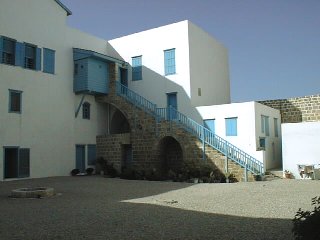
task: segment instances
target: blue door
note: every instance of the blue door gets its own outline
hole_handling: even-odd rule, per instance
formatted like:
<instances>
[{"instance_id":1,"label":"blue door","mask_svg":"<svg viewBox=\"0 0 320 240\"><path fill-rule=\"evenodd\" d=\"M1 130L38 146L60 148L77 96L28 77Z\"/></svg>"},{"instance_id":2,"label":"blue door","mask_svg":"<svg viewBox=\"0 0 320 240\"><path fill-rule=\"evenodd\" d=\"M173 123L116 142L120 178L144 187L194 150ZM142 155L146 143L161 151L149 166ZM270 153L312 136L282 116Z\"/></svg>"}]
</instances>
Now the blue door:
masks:
<instances>
[{"instance_id":1,"label":"blue door","mask_svg":"<svg viewBox=\"0 0 320 240\"><path fill-rule=\"evenodd\" d=\"M85 145L76 145L76 168L80 170L81 172L85 172Z\"/></svg>"},{"instance_id":2,"label":"blue door","mask_svg":"<svg viewBox=\"0 0 320 240\"><path fill-rule=\"evenodd\" d=\"M176 111L174 111L178 109L177 97L177 93L175 92L173 93L167 93L167 100L168 116L169 120L176 119L177 117Z\"/></svg>"}]
</instances>

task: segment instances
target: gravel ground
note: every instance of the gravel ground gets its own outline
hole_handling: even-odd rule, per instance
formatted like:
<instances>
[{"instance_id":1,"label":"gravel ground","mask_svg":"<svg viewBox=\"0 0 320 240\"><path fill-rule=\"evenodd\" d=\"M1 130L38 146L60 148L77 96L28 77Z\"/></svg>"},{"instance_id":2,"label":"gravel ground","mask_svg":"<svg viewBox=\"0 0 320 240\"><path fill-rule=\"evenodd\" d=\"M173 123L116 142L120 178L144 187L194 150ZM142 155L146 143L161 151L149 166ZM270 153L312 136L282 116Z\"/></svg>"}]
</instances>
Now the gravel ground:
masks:
<instances>
[{"instance_id":1,"label":"gravel ground","mask_svg":"<svg viewBox=\"0 0 320 240\"><path fill-rule=\"evenodd\" d=\"M172 239L291 239L292 219L299 208L306 209L311 209L311 197L320 196L320 181L300 180L277 180L265 182L225 184L196 184L165 182L133 181L105 178L98 176L88 177L60 177L4 182L0 182L0 239L8 240L13 239L21 240L38 239L66 239L70 240L87 239ZM45 187L54 187L58 194L52 198L34 199L14 199L8 197L12 189L27 187Z\"/></svg>"}]
</instances>

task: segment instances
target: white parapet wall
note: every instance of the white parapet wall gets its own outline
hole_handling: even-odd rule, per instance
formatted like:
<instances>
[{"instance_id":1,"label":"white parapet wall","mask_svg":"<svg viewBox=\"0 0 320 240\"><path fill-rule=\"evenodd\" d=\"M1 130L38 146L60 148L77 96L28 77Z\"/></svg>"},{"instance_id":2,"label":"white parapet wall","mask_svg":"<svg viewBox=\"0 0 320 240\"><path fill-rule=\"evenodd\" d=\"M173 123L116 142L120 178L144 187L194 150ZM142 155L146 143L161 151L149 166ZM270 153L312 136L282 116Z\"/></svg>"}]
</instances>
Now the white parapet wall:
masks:
<instances>
[{"instance_id":1,"label":"white parapet wall","mask_svg":"<svg viewBox=\"0 0 320 240\"><path fill-rule=\"evenodd\" d=\"M287 170L291 172L294 178L299 179L303 178L303 176L301 177L298 169L298 165L316 165L317 168L320 163L320 150L319 146L320 140L320 122L304 122L300 123L288 123L282 124L282 140L283 162L283 170Z\"/></svg>"}]
</instances>

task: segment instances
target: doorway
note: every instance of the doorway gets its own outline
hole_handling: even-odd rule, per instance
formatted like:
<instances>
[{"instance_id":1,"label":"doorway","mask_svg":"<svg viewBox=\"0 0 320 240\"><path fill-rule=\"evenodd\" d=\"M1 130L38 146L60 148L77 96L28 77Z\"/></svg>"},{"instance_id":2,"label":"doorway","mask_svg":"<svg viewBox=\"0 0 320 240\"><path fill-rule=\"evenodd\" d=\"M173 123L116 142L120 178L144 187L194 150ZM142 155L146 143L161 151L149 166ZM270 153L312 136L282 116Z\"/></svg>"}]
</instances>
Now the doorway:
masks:
<instances>
[{"instance_id":1,"label":"doorway","mask_svg":"<svg viewBox=\"0 0 320 240\"><path fill-rule=\"evenodd\" d=\"M177 96L177 92L172 92L174 93L167 93L167 104L168 112L167 114L168 120L176 119L177 118L177 114L176 111L178 108Z\"/></svg>"},{"instance_id":2,"label":"doorway","mask_svg":"<svg viewBox=\"0 0 320 240\"><path fill-rule=\"evenodd\" d=\"M125 86L128 87L128 70L124 68L122 68L120 66L120 83Z\"/></svg>"},{"instance_id":3,"label":"doorway","mask_svg":"<svg viewBox=\"0 0 320 240\"><path fill-rule=\"evenodd\" d=\"M76 168L80 170L81 173L85 172L85 145L76 145Z\"/></svg>"},{"instance_id":4,"label":"doorway","mask_svg":"<svg viewBox=\"0 0 320 240\"><path fill-rule=\"evenodd\" d=\"M13 147L5 147L4 150L4 177L5 179L12 178L22 178L29 177L30 175L30 149L25 148Z\"/></svg>"}]
</instances>

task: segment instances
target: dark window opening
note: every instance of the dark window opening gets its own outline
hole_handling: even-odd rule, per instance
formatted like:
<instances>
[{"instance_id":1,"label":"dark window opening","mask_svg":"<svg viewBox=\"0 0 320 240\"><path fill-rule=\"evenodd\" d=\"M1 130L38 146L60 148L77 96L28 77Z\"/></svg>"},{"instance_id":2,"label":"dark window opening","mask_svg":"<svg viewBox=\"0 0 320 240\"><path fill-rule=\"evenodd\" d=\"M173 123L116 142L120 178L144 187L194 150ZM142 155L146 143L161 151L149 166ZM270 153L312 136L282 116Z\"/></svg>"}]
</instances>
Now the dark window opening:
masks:
<instances>
[{"instance_id":1,"label":"dark window opening","mask_svg":"<svg viewBox=\"0 0 320 240\"><path fill-rule=\"evenodd\" d=\"M15 59L15 41L10 39L4 38L3 41L3 47L2 58L3 63L7 64L14 65Z\"/></svg>"},{"instance_id":2,"label":"dark window opening","mask_svg":"<svg viewBox=\"0 0 320 240\"><path fill-rule=\"evenodd\" d=\"M21 113L21 109L22 93L21 91L11 90L9 90L9 112L20 113Z\"/></svg>"},{"instance_id":3,"label":"dark window opening","mask_svg":"<svg viewBox=\"0 0 320 240\"><path fill-rule=\"evenodd\" d=\"M83 119L90 119L90 103L86 102L84 103L83 104L82 108L83 112Z\"/></svg>"}]
</instances>

